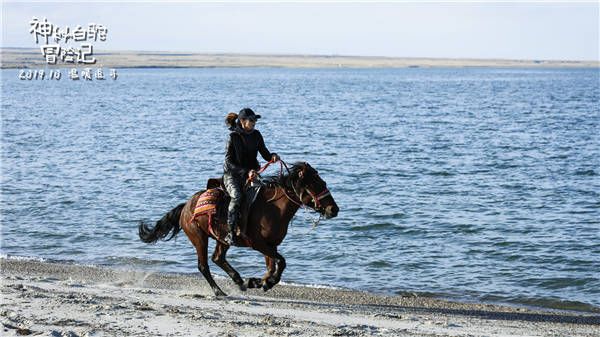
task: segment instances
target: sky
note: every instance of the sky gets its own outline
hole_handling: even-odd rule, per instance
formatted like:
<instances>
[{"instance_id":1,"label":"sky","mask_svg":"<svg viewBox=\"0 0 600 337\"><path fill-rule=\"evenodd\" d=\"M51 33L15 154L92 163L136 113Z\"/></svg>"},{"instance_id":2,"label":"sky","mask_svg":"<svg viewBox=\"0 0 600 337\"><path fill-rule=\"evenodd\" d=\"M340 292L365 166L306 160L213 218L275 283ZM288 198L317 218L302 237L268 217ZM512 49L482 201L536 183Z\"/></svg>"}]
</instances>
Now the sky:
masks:
<instances>
[{"instance_id":1,"label":"sky","mask_svg":"<svg viewBox=\"0 0 600 337\"><path fill-rule=\"evenodd\" d=\"M531 59L548 60L599 60L600 3L596 2L534 2L526 3L504 2L404 2L400 3L332 2L328 3L236 2L205 3L191 2L167 3L163 2L26 2L2 1L2 47L39 47L29 29L32 17L46 18L56 26L73 28L77 25L86 26L90 23L102 24L108 28L107 41L94 43L95 51L112 50L174 51L183 52L336 55L406 57Z\"/></svg>"}]
</instances>

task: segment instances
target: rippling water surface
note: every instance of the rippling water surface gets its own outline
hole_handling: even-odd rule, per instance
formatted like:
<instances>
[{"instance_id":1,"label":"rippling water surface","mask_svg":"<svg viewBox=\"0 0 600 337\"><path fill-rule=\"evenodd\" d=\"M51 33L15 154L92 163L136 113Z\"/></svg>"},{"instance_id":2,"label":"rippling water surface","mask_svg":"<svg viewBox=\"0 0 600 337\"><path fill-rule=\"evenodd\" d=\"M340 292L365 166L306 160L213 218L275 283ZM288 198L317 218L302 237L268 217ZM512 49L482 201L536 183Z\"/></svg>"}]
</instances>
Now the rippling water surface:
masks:
<instances>
[{"instance_id":1,"label":"rippling water surface","mask_svg":"<svg viewBox=\"0 0 600 337\"><path fill-rule=\"evenodd\" d=\"M311 231L311 214L299 212L280 251L289 262L283 281L347 287L384 293L416 292L469 300L494 301L567 308L600 307L600 94L598 69L316 69L215 69L121 69L117 81L18 81L16 70L2 70L2 253L140 269L197 273L195 252L183 233L174 241L147 246L137 239L137 224L140 219L154 220L204 186L206 179L220 174L227 131L223 123L224 114L249 105L264 116L258 124L270 149L287 161L309 161L327 182L342 212ZM244 276L260 276L264 271L264 261L257 253L238 248L230 250L229 259ZM213 265L212 273L225 274Z\"/></svg>"}]
</instances>

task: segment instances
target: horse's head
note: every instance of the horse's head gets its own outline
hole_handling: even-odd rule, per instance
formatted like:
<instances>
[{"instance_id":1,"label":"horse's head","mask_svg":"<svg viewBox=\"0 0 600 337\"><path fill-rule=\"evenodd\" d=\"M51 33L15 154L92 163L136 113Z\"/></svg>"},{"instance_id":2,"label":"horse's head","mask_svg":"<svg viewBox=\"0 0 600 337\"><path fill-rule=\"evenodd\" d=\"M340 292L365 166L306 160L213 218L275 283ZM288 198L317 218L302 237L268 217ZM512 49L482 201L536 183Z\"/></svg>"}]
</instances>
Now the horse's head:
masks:
<instances>
[{"instance_id":1,"label":"horse's head","mask_svg":"<svg viewBox=\"0 0 600 337\"><path fill-rule=\"evenodd\" d=\"M303 204L313 209L328 219L337 216L339 209L333 197L327 187L326 183L319 175L317 171L306 162L294 164L291 175L295 192Z\"/></svg>"}]
</instances>

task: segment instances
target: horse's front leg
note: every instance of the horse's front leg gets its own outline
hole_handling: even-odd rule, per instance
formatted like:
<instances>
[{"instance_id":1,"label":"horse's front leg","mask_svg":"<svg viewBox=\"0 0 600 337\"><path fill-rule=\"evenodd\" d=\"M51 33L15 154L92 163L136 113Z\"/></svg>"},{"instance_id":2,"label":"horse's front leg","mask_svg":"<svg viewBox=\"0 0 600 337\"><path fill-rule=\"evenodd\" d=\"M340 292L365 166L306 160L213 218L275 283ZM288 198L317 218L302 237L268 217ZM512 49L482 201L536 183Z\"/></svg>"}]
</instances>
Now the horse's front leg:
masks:
<instances>
[{"instance_id":1,"label":"horse's front leg","mask_svg":"<svg viewBox=\"0 0 600 337\"><path fill-rule=\"evenodd\" d=\"M262 287L264 291L271 289L275 285L280 282L282 274L286 266L286 262L284 257L277 252L275 252L275 258L266 256L265 257L267 267L267 271L262 279Z\"/></svg>"},{"instance_id":2,"label":"horse's front leg","mask_svg":"<svg viewBox=\"0 0 600 337\"><path fill-rule=\"evenodd\" d=\"M282 265L281 272L285 266L285 261L281 255L277 253L277 249L276 246L270 245L263 241L254 241L252 248L258 251L264 255L267 267L267 271L261 280L254 278L249 278L246 283L249 288L262 287L264 291L271 289L278 281L278 276L280 279L280 272L278 273L277 269Z\"/></svg>"},{"instance_id":3,"label":"horse's front leg","mask_svg":"<svg viewBox=\"0 0 600 337\"><path fill-rule=\"evenodd\" d=\"M283 272L286 267L286 262L284 257L278 253L276 253L277 258L271 260L275 260L276 269L272 277L274 278L275 284L279 283Z\"/></svg>"},{"instance_id":4,"label":"horse's front leg","mask_svg":"<svg viewBox=\"0 0 600 337\"><path fill-rule=\"evenodd\" d=\"M276 272L276 260L267 256L265 256L265 265L266 263L267 270L262 278L261 285L263 288L265 284L270 283L275 284L275 281L274 276ZM268 287L271 288L272 286Z\"/></svg>"},{"instance_id":5,"label":"horse's front leg","mask_svg":"<svg viewBox=\"0 0 600 337\"><path fill-rule=\"evenodd\" d=\"M267 268L267 270L262 278L248 278L245 284L248 288L261 288L267 279L268 279L272 276L275 271L276 266L275 265L274 260L265 255L265 261Z\"/></svg>"},{"instance_id":6,"label":"horse's front leg","mask_svg":"<svg viewBox=\"0 0 600 337\"><path fill-rule=\"evenodd\" d=\"M246 291L247 287L240 275L228 262L226 259L226 254L229 246L217 241L216 247L212 257L212 261L226 272L231 278L238 286L241 291Z\"/></svg>"}]
</instances>

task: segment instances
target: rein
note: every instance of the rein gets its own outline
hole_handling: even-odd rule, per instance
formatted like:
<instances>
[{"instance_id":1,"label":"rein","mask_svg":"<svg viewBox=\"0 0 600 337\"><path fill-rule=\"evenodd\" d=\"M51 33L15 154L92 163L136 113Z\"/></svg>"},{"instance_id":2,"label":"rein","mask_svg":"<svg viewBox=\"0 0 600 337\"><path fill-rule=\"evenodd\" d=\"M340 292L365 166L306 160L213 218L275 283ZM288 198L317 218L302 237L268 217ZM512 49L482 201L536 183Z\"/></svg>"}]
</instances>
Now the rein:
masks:
<instances>
[{"instance_id":1,"label":"rein","mask_svg":"<svg viewBox=\"0 0 600 337\"><path fill-rule=\"evenodd\" d=\"M309 194L314 202L315 206L315 210L320 208L320 200L332 194L330 192L326 187L321 193L316 194L306 187L305 189ZM298 202L288 195L286 186L282 186L283 193L289 200L301 208L307 208L307 205L303 204L302 201L303 197L302 196L303 192L299 193L298 192L293 184L290 185L295 195L299 200ZM283 175L283 167L285 167L289 174L291 173L289 167L283 160L279 160L280 166L279 175L280 179ZM257 171L257 175L263 172L271 165L277 161L271 160L268 162ZM269 201L274 201L277 194Z\"/></svg>"},{"instance_id":2,"label":"rein","mask_svg":"<svg viewBox=\"0 0 600 337\"><path fill-rule=\"evenodd\" d=\"M281 190L283 191L283 195L290 201L299 207L308 210L314 210L319 213L319 219L311 219L312 225L311 230L314 230L320 222L323 217L323 215L317 210L321 208L320 201L324 198L331 195L330 191L326 188L320 193L316 194L306 187L304 188L310 195L316 207L312 209L302 202L304 190L300 193L296 190L295 185L290 181L291 188L296 197L300 201L296 201L293 197L288 194L288 187L283 182L283 168L284 166L289 174L292 174L287 164L283 160L279 160L280 165L279 174L280 181L282 182ZM270 165L276 162L272 160L268 162L257 171L257 174L264 172ZM276 188L274 196L267 201L267 203L277 200L282 197L277 197L278 193Z\"/></svg>"},{"instance_id":3,"label":"rein","mask_svg":"<svg viewBox=\"0 0 600 337\"><path fill-rule=\"evenodd\" d=\"M302 204L302 198L298 196L298 194L295 190L295 189L292 184L292 190L293 188L295 194L299 197L300 202L297 201L288 195L286 186L282 186L282 189L285 196L292 202L301 208L303 208L306 206ZM279 175L280 179L283 175L283 167L285 166L286 170L290 173L290 171L287 165L283 160L279 160L280 166ZM276 162L277 161L271 160L268 162L257 171L257 175L263 172L272 164ZM278 199L275 198L277 194L276 192L274 197L267 202L270 202Z\"/></svg>"}]
</instances>

